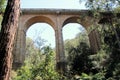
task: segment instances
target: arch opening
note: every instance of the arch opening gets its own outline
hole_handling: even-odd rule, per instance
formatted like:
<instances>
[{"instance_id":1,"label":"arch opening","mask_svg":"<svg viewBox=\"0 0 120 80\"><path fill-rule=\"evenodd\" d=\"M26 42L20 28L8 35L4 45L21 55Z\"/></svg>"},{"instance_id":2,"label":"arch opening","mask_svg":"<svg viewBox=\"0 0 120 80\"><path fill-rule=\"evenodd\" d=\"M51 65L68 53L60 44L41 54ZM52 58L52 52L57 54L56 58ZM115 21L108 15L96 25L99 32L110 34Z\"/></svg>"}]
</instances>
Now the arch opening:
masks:
<instances>
[{"instance_id":1,"label":"arch opening","mask_svg":"<svg viewBox=\"0 0 120 80\"><path fill-rule=\"evenodd\" d=\"M54 29L51 27L52 26L47 23L36 23L32 25L31 25L26 32L26 37L28 37L32 39L36 46L42 46L40 47L46 46L50 46L51 48L55 48L55 34ZM42 42L37 44L38 43L34 42L39 40L37 39L42 40L38 42Z\"/></svg>"},{"instance_id":2,"label":"arch opening","mask_svg":"<svg viewBox=\"0 0 120 80\"><path fill-rule=\"evenodd\" d=\"M35 17L30 17L25 23L23 30L25 31L26 35L26 37L30 37L34 42L37 38L40 38L42 41L43 42L45 43L40 45L42 46L44 46L48 45L52 47L50 48L54 48L55 46L55 33L54 29L55 31L55 27L54 23L49 17L45 16L33 16ZM30 29L30 33L29 31Z\"/></svg>"},{"instance_id":3,"label":"arch opening","mask_svg":"<svg viewBox=\"0 0 120 80\"><path fill-rule=\"evenodd\" d=\"M72 39L75 38L81 34L85 34L87 38L87 42L89 46L89 40L87 30L85 25L84 27L84 23L80 22L81 21L80 18L81 20L80 16L74 16L67 18L64 22L62 28L63 26L63 37L64 41L68 39ZM84 39L84 41L85 41L85 40Z\"/></svg>"},{"instance_id":4,"label":"arch opening","mask_svg":"<svg viewBox=\"0 0 120 80\"><path fill-rule=\"evenodd\" d=\"M67 24L63 26L63 32L64 46L64 51L67 64L67 70L72 70L70 69L74 67L75 66L71 65L72 61L76 58L75 56L81 52L77 51L78 48L80 51L79 47L84 47L82 46L87 45L89 47L90 46L89 41L88 35L86 30L83 26L78 23L73 23L75 22L71 23L67 23Z\"/></svg>"},{"instance_id":5,"label":"arch opening","mask_svg":"<svg viewBox=\"0 0 120 80\"><path fill-rule=\"evenodd\" d=\"M72 41L71 44L72 46L77 46L79 44L79 42L84 42L87 43L88 46L90 46L90 44L89 44L89 38L86 29L81 25L79 23L69 23L67 24L63 27L62 32L63 33L64 47L66 42ZM74 43L73 41L75 41ZM76 44L74 44L76 42ZM73 40L73 41L72 40ZM73 42L73 43L72 42Z\"/></svg>"}]
</instances>

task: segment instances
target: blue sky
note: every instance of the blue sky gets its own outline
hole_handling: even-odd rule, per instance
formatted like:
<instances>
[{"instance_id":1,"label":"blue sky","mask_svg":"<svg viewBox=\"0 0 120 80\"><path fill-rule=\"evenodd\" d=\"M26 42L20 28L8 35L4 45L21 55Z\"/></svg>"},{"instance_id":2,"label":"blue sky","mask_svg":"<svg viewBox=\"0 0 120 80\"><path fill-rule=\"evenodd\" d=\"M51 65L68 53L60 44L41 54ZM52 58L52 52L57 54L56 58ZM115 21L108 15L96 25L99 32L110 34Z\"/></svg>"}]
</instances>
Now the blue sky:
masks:
<instances>
[{"instance_id":1,"label":"blue sky","mask_svg":"<svg viewBox=\"0 0 120 80\"><path fill-rule=\"evenodd\" d=\"M80 4L79 1L80 0L21 0L21 8L50 8L65 9L86 9L84 5L84 2ZM43 39L45 39L47 41L45 45L51 45L51 47L55 47L55 35L54 31L50 25L45 23L35 23L37 24L33 24L28 30L26 35L28 36L26 37L29 37L34 40L38 35ZM79 27L80 29L81 25L76 23L77 24L73 24L72 23L65 25L63 28L63 36L64 40L69 39L71 39L75 37L75 35L79 33L80 32Z\"/></svg>"},{"instance_id":2,"label":"blue sky","mask_svg":"<svg viewBox=\"0 0 120 80\"><path fill-rule=\"evenodd\" d=\"M21 8L56 8L69 9L85 9L84 3L86 2L84 2L80 4L79 1L80 0L21 0Z\"/></svg>"}]
</instances>

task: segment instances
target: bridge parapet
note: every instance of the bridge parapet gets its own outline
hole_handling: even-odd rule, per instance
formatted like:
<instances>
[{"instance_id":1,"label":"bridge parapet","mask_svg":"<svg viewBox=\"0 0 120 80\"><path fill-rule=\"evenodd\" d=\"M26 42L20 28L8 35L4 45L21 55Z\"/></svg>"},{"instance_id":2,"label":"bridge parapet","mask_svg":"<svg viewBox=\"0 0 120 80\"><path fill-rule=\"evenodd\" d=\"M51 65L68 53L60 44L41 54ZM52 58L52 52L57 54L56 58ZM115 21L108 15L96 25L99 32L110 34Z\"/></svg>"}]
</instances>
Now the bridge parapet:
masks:
<instances>
[{"instance_id":1,"label":"bridge parapet","mask_svg":"<svg viewBox=\"0 0 120 80\"><path fill-rule=\"evenodd\" d=\"M91 12L89 10L85 10L73 9L49 9L43 8L45 9L38 9L40 8L36 9L37 8L33 9L35 8L26 8L28 9L22 8L24 9L21 9L22 14L78 14L76 15L81 14L85 14Z\"/></svg>"}]
</instances>

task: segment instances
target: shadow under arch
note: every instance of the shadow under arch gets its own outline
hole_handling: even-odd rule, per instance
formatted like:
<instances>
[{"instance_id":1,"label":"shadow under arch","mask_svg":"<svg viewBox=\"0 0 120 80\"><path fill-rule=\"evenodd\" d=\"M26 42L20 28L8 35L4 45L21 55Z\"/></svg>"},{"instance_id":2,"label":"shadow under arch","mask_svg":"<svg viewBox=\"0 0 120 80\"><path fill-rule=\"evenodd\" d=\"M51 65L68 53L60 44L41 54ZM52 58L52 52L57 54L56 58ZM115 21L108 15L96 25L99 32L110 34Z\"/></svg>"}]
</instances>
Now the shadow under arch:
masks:
<instances>
[{"instance_id":1,"label":"shadow under arch","mask_svg":"<svg viewBox=\"0 0 120 80\"><path fill-rule=\"evenodd\" d=\"M67 24L70 23L77 23L84 27L86 29L85 25L81 22L80 21L81 17L79 16L74 16L67 18L63 23L62 27L63 27Z\"/></svg>"},{"instance_id":2,"label":"shadow under arch","mask_svg":"<svg viewBox=\"0 0 120 80\"><path fill-rule=\"evenodd\" d=\"M31 18L25 22L25 30L26 32L28 28L32 25L36 23L40 23L40 22L49 24L49 26L50 24L54 31L55 29L55 25L53 21L49 18L44 16L36 16Z\"/></svg>"}]
</instances>

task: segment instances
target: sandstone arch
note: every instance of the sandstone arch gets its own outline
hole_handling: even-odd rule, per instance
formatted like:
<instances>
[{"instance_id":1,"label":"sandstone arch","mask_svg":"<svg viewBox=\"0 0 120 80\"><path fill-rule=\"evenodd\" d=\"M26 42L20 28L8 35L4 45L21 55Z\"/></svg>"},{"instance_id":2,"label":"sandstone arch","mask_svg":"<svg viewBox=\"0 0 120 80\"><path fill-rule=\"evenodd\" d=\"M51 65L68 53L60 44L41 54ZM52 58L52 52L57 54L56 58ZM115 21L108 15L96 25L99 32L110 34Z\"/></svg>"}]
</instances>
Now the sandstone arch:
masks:
<instances>
[{"instance_id":1,"label":"sandstone arch","mask_svg":"<svg viewBox=\"0 0 120 80\"><path fill-rule=\"evenodd\" d=\"M46 23L50 25L52 25L50 26L54 29L55 24L54 23L50 18L43 16L36 16L32 17L25 22L25 26L26 28L25 32L30 26L36 23Z\"/></svg>"},{"instance_id":2,"label":"sandstone arch","mask_svg":"<svg viewBox=\"0 0 120 80\"><path fill-rule=\"evenodd\" d=\"M19 67L23 63L25 56L25 41L26 31L29 27L31 25L37 22L45 22L51 25L53 28L55 32L56 49L56 69L60 70L61 71L65 71L65 58L64 51L63 40L62 29L64 25L70 22L77 22L77 19L79 19L81 25L83 25L87 30L87 26L88 28L92 23L93 25L92 18L92 17L88 15L87 15L89 11L85 10L74 10L58 9L23 9L22 8L20 17L19 21L19 25L18 28L16 41L15 45L14 52L13 52L15 57L14 58L14 62L13 66L17 66ZM90 40L95 42L89 42L91 43L95 43L93 44L92 44L92 48L95 48L94 44L98 44L96 42L98 41ZM92 37L89 39L93 39L91 38L93 37L95 33L92 33L90 37ZM85 17L82 18L82 16L85 16ZM83 14L86 14L86 16L85 15ZM96 38L95 40L97 40Z\"/></svg>"},{"instance_id":3,"label":"sandstone arch","mask_svg":"<svg viewBox=\"0 0 120 80\"><path fill-rule=\"evenodd\" d=\"M80 23L78 21L80 18L80 16L73 16L68 18L64 21L63 26L69 23Z\"/></svg>"}]
</instances>

